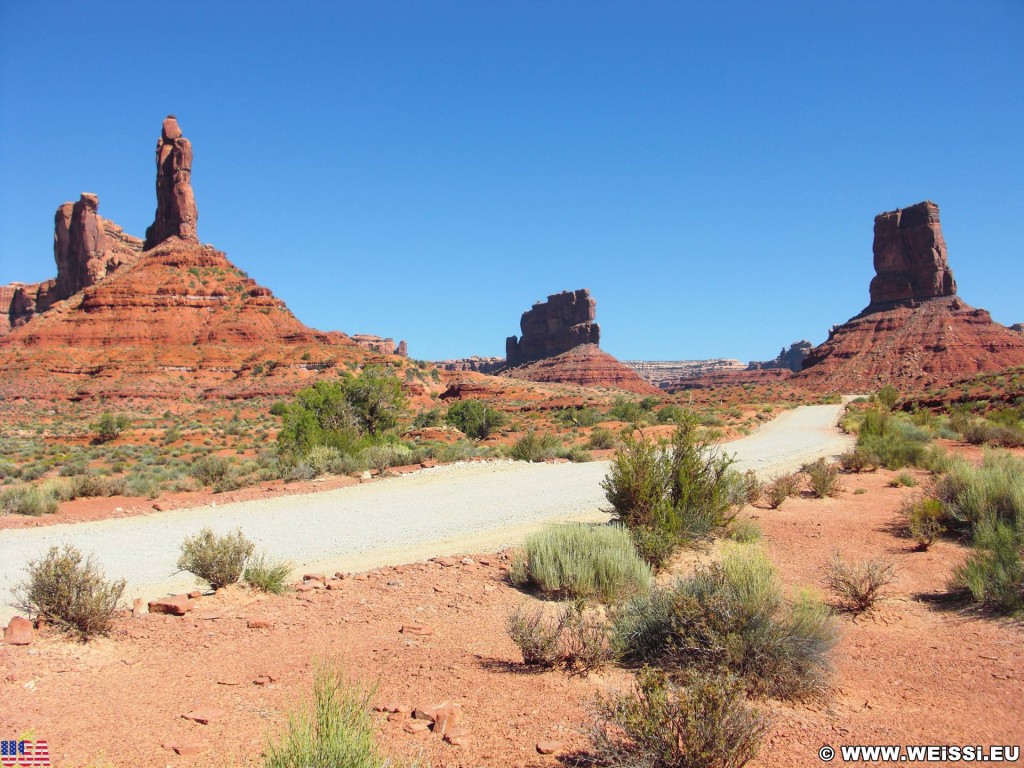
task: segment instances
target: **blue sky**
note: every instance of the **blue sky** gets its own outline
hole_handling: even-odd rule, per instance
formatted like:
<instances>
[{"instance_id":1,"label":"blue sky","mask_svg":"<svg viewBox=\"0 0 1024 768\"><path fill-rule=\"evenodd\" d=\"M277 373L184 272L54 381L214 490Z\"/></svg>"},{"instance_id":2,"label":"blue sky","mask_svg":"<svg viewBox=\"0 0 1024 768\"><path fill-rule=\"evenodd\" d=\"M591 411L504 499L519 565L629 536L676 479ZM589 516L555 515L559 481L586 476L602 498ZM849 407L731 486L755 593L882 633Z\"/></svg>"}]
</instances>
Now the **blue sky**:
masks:
<instances>
[{"instance_id":1,"label":"blue sky","mask_svg":"<svg viewBox=\"0 0 1024 768\"><path fill-rule=\"evenodd\" d=\"M1024 203L1024 2L984 2L337 2L0 2L0 283L52 277L52 219L56 206L86 190L100 194L100 213L141 237L155 210L153 153L163 115L174 112L192 143L200 237L270 288L311 327L403 337L417 359L501 354L523 311L550 293L588 286L597 300L603 347L622 359L768 358L797 338L823 342L831 325L843 322L868 304L873 215L930 198L939 204L951 262L963 299L1007 324L1024 321L1021 215Z\"/></svg>"}]
</instances>

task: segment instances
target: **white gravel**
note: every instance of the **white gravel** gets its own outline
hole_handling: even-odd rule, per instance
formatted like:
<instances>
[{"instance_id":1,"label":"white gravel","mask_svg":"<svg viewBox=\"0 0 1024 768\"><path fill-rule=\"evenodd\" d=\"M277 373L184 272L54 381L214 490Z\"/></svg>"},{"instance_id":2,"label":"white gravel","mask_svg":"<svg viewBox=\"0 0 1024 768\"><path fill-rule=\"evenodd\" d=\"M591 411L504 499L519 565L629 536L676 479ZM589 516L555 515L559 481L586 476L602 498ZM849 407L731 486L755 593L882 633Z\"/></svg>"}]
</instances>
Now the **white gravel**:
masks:
<instances>
[{"instance_id":1,"label":"white gravel","mask_svg":"<svg viewBox=\"0 0 1024 768\"><path fill-rule=\"evenodd\" d=\"M109 577L128 580L127 596L147 599L195 588L196 581L190 574L174 572L181 541L207 525L219 534L239 528L263 550L294 563L297 572L310 569L354 571L468 551L488 551L519 542L527 532L551 521L608 519L599 509L606 503L600 485L608 470L608 461L579 464L531 464L503 461L447 465L377 482L323 492L156 513L138 517L0 531L0 602L7 602L11 587L23 578L25 563L43 555L51 545L72 543L85 553L93 552ZM783 414L751 436L728 444L726 450L737 455L739 469L753 468L764 476L791 470L809 460L842 452L850 442L834 428L841 406L805 406ZM0 617L5 622L15 611L3 605Z\"/></svg>"}]
</instances>

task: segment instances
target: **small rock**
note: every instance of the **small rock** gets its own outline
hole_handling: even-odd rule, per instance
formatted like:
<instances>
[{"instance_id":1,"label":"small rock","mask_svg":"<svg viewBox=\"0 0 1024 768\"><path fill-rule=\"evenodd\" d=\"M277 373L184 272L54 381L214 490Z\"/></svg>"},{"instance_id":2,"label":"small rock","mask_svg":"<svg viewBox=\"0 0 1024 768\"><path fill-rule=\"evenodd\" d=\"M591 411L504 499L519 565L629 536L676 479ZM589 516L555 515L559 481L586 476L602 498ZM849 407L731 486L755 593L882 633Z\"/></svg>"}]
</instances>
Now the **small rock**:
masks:
<instances>
[{"instance_id":1,"label":"small rock","mask_svg":"<svg viewBox=\"0 0 1024 768\"><path fill-rule=\"evenodd\" d=\"M443 740L453 746L463 746L469 741L469 730L463 727L455 727L448 730L443 736Z\"/></svg>"},{"instance_id":2,"label":"small rock","mask_svg":"<svg viewBox=\"0 0 1024 768\"><path fill-rule=\"evenodd\" d=\"M196 600L201 598L203 594L201 590L193 590L188 593L187 596L189 599Z\"/></svg>"},{"instance_id":3,"label":"small rock","mask_svg":"<svg viewBox=\"0 0 1024 768\"><path fill-rule=\"evenodd\" d=\"M132 613L134 616L138 616L145 612L143 611L144 603L142 598L134 598L133 601Z\"/></svg>"},{"instance_id":4,"label":"small rock","mask_svg":"<svg viewBox=\"0 0 1024 768\"><path fill-rule=\"evenodd\" d=\"M342 580L348 578L348 574L339 571L335 573L335 579Z\"/></svg>"},{"instance_id":5,"label":"small rock","mask_svg":"<svg viewBox=\"0 0 1024 768\"><path fill-rule=\"evenodd\" d=\"M326 576L322 573L308 573L303 575L303 581L317 581L322 582L326 581Z\"/></svg>"},{"instance_id":6,"label":"small rock","mask_svg":"<svg viewBox=\"0 0 1024 768\"><path fill-rule=\"evenodd\" d=\"M461 559L461 563L464 565L475 565L475 561L470 557L466 556Z\"/></svg>"},{"instance_id":7,"label":"small rock","mask_svg":"<svg viewBox=\"0 0 1024 768\"><path fill-rule=\"evenodd\" d=\"M10 621L5 629L3 638L5 644L12 645L29 645L34 641L35 633L31 621L21 616L14 616Z\"/></svg>"},{"instance_id":8,"label":"small rock","mask_svg":"<svg viewBox=\"0 0 1024 768\"><path fill-rule=\"evenodd\" d=\"M266 674L262 674L255 678L253 682L256 685L265 686L277 681L277 678L274 676Z\"/></svg>"},{"instance_id":9,"label":"small rock","mask_svg":"<svg viewBox=\"0 0 1024 768\"><path fill-rule=\"evenodd\" d=\"M536 745L536 750L539 754L548 755L553 754L562 748L564 742L556 740L541 740Z\"/></svg>"},{"instance_id":10,"label":"small rock","mask_svg":"<svg viewBox=\"0 0 1024 768\"><path fill-rule=\"evenodd\" d=\"M414 719L427 721L431 723L434 721L435 715L435 708L423 705L414 708L412 715Z\"/></svg>"},{"instance_id":11,"label":"small rock","mask_svg":"<svg viewBox=\"0 0 1024 768\"><path fill-rule=\"evenodd\" d=\"M429 636L433 634L433 628L429 626L420 624L409 624L401 626L400 633L408 635L419 636Z\"/></svg>"},{"instance_id":12,"label":"small rock","mask_svg":"<svg viewBox=\"0 0 1024 768\"><path fill-rule=\"evenodd\" d=\"M172 597L155 600L148 603L148 609L150 613L158 613L175 615L179 616L183 615L194 608L194 601L189 599L187 595L176 595Z\"/></svg>"},{"instance_id":13,"label":"small rock","mask_svg":"<svg viewBox=\"0 0 1024 768\"><path fill-rule=\"evenodd\" d=\"M249 629L268 629L272 627L273 623L269 618L263 617L253 617L247 620L247 625Z\"/></svg>"},{"instance_id":14,"label":"small rock","mask_svg":"<svg viewBox=\"0 0 1024 768\"><path fill-rule=\"evenodd\" d=\"M361 581L368 581L370 577L368 573L359 573L354 575L354 580Z\"/></svg>"},{"instance_id":15,"label":"small rock","mask_svg":"<svg viewBox=\"0 0 1024 768\"><path fill-rule=\"evenodd\" d=\"M325 588L328 590L337 590L343 588L343 582L339 579L329 579L325 584Z\"/></svg>"},{"instance_id":16,"label":"small rock","mask_svg":"<svg viewBox=\"0 0 1024 768\"><path fill-rule=\"evenodd\" d=\"M227 714L224 710L213 708L201 708L182 715L183 718L205 725L214 720L222 718Z\"/></svg>"},{"instance_id":17,"label":"small rock","mask_svg":"<svg viewBox=\"0 0 1024 768\"><path fill-rule=\"evenodd\" d=\"M449 557L435 557L432 561L443 567L454 567L457 563L456 559Z\"/></svg>"},{"instance_id":18,"label":"small rock","mask_svg":"<svg viewBox=\"0 0 1024 768\"><path fill-rule=\"evenodd\" d=\"M488 584L489 585L484 585L483 590L486 593L490 593L495 591L496 590L496 586Z\"/></svg>"},{"instance_id":19,"label":"small rock","mask_svg":"<svg viewBox=\"0 0 1024 768\"><path fill-rule=\"evenodd\" d=\"M314 590L314 586L310 584L306 583L295 585L294 590L299 593L310 592Z\"/></svg>"},{"instance_id":20,"label":"small rock","mask_svg":"<svg viewBox=\"0 0 1024 768\"><path fill-rule=\"evenodd\" d=\"M480 557L477 562L481 565L486 566L490 566L491 564L491 559Z\"/></svg>"},{"instance_id":21,"label":"small rock","mask_svg":"<svg viewBox=\"0 0 1024 768\"><path fill-rule=\"evenodd\" d=\"M433 707L433 728L434 732L442 736L446 734L448 730L456 726L461 716L461 706L450 702L443 702L445 703Z\"/></svg>"},{"instance_id":22,"label":"small rock","mask_svg":"<svg viewBox=\"0 0 1024 768\"><path fill-rule=\"evenodd\" d=\"M204 742L196 742L187 741L183 742L163 743L163 748L169 751L173 751L177 754L183 756L190 756L199 754L208 750L210 746Z\"/></svg>"},{"instance_id":23,"label":"small rock","mask_svg":"<svg viewBox=\"0 0 1024 768\"><path fill-rule=\"evenodd\" d=\"M159 503L154 503L151 508L155 511L161 512L165 510L165 506Z\"/></svg>"},{"instance_id":24,"label":"small rock","mask_svg":"<svg viewBox=\"0 0 1024 768\"><path fill-rule=\"evenodd\" d=\"M404 586L404 582L400 580L394 579L395 580L390 580L385 584L389 587L400 587Z\"/></svg>"},{"instance_id":25,"label":"small rock","mask_svg":"<svg viewBox=\"0 0 1024 768\"><path fill-rule=\"evenodd\" d=\"M423 720L408 720L403 726L403 730L411 734L418 734L427 731L430 727L429 723Z\"/></svg>"},{"instance_id":26,"label":"small rock","mask_svg":"<svg viewBox=\"0 0 1024 768\"><path fill-rule=\"evenodd\" d=\"M403 721L408 719L408 713L403 713L396 712L388 714L387 721L394 722Z\"/></svg>"}]
</instances>

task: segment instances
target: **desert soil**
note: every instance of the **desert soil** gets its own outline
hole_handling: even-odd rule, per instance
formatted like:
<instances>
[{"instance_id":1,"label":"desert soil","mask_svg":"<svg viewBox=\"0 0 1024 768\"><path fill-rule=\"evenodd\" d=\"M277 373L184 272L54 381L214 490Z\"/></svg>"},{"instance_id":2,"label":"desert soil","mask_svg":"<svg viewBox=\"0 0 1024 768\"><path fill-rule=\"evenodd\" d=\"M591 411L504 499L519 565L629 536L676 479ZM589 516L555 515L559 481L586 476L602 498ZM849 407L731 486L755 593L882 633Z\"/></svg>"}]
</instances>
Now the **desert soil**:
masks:
<instances>
[{"instance_id":1,"label":"desert soil","mask_svg":"<svg viewBox=\"0 0 1024 768\"><path fill-rule=\"evenodd\" d=\"M50 546L70 543L95 556L109 577L128 581L127 597L147 600L195 588L192 575L175 571L181 541L206 526L221 534L240 528L259 548L295 564L297 575L310 570L355 572L381 566L413 562L464 551L493 551L521 541L527 532L552 521L601 521L609 518L600 511L605 502L601 481L608 474L609 462L537 464L504 461L438 466L398 477L316 493L283 496L199 507L80 523L0 530L0 594L7 595L11 587L24 578L25 562L43 556ZM736 456L738 470L752 468L763 474L787 472L814 458L842 453L852 440L835 429L841 405L805 406L785 412L752 435L727 444L723 449ZM11 606L0 607L0 621L14 615Z\"/></svg>"}]
</instances>

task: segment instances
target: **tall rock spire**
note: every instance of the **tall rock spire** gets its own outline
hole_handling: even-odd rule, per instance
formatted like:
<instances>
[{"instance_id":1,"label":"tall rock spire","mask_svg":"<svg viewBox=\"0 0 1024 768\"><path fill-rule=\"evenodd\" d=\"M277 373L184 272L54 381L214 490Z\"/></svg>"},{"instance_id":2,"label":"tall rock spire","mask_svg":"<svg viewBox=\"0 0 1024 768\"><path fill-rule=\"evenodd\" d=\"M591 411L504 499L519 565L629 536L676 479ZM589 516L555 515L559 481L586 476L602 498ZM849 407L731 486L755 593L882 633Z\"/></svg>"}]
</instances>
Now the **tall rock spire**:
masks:
<instances>
[{"instance_id":1,"label":"tall rock spire","mask_svg":"<svg viewBox=\"0 0 1024 768\"><path fill-rule=\"evenodd\" d=\"M187 241L198 242L197 229L198 214L190 181L192 158L192 149L190 141L184 137L175 117L169 114L162 124L162 134L156 149L157 175L156 181L157 207L154 223L146 230L145 249L150 249L170 237L175 236Z\"/></svg>"}]
</instances>

